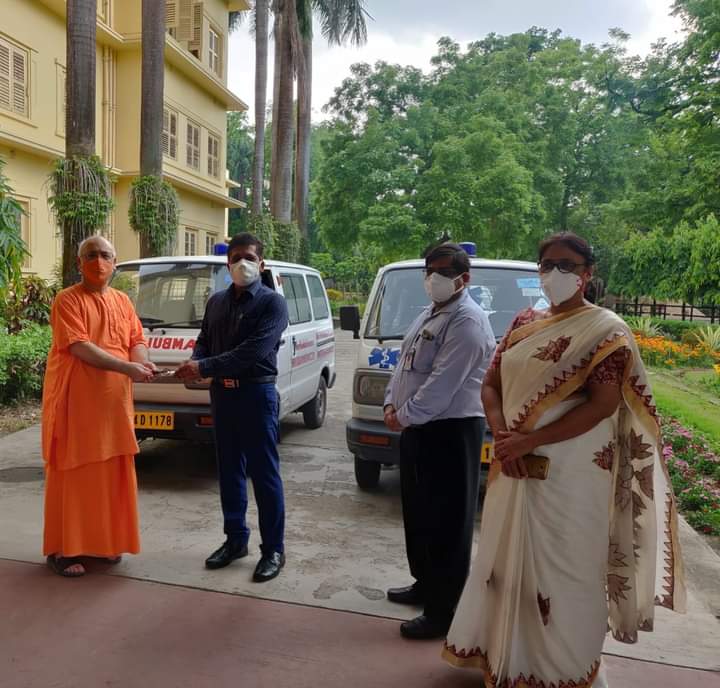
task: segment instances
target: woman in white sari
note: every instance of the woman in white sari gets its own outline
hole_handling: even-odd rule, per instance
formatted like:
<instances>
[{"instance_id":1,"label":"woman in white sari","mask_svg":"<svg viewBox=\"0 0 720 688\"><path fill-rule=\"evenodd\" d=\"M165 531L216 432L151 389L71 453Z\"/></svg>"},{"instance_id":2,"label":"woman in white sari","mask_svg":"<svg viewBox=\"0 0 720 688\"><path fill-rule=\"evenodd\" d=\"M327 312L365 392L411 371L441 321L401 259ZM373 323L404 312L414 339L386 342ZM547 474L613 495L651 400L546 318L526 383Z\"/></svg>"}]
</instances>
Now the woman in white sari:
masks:
<instances>
[{"instance_id":1,"label":"woman in white sari","mask_svg":"<svg viewBox=\"0 0 720 688\"><path fill-rule=\"evenodd\" d=\"M487 688L604 688L607 684L600 660L606 631L622 642L637 642L638 630L652 631L655 603L679 610L684 606L684 590L675 505L660 447L659 425L645 371L632 335L622 320L613 313L585 302L583 295L595 261L588 243L571 233L549 237L539 248L542 287L553 305L546 311L527 310L516 317L499 348L482 390L487 419L496 439L496 457L489 474L477 555L442 653L451 665L482 668ZM528 478L527 470L539 456L550 458L547 479Z\"/></svg>"}]
</instances>

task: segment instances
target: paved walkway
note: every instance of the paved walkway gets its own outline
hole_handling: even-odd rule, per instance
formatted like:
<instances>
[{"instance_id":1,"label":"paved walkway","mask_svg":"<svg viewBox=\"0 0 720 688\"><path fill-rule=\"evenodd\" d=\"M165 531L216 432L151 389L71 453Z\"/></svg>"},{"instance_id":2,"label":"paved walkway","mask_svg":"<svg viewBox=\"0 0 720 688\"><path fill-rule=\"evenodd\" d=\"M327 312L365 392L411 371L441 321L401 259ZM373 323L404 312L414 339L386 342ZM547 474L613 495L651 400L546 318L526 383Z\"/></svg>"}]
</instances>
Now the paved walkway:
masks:
<instances>
[{"instance_id":1,"label":"paved walkway","mask_svg":"<svg viewBox=\"0 0 720 688\"><path fill-rule=\"evenodd\" d=\"M0 684L5 688L225 688L306 688L377 688L407 686L414 688L479 688L479 673L455 670L440 661L438 642L408 642L399 637L397 621L357 614L104 575L101 565L83 579L65 580L50 573L44 566L0 559ZM676 688L696 685L705 688L720 688L720 674L608 656L605 660L612 688Z\"/></svg>"}]
</instances>

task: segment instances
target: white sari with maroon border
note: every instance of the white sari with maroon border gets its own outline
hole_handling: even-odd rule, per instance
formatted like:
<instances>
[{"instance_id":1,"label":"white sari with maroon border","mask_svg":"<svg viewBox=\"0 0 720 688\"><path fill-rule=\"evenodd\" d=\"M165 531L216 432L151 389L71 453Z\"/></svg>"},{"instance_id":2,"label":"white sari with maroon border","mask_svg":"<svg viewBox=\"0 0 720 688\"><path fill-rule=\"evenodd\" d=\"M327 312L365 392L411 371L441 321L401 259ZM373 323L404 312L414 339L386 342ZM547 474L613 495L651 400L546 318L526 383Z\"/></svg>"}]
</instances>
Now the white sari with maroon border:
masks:
<instances>
[{"instance_id":1,"label":"white sari with maroon border","mask_svg":"<svg viewBox=\"0 0 720 688\"><path fill-rule=\"evenodd\" d=\"M635 341L624 322L611 311L586 305L569 313L538 320L511 331L501 361L503 408L508 427L526 433L555 421L585 399L582 390L592 369L623 346L631 352L622 379L622 400L617 413L574 439L538 448L535 453L551 458L548 480L518 480L502 475L498 461L491 466L484 506L477 554L442 654L452 665L482 668L488 688L573 688L606 686L599 662L606 631L622 642L635 643L639 630L652 631L655 603L680 611L686 603L674 497L661 451L659 425L647 378Z\"/></svg>"}]
</instances>

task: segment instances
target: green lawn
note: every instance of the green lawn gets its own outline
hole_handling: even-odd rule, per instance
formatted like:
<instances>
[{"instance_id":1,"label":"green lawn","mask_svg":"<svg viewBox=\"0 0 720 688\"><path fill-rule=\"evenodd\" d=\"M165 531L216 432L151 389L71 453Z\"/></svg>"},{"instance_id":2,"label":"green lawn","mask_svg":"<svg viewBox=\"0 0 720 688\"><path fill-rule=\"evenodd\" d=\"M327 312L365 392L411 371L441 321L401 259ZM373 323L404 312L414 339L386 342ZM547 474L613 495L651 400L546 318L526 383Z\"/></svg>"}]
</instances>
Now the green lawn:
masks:
<instances>
[{"instance_id":1,"label":"green lawn","mask_svg":"<svg viewBox=\"0 0 720 688\"><path fill-rule=\"evenodd\" d=\"M671 371L659 369L650 369L649 374L657 406L661 414L673 416L683 424L699 431L715 444L720 446L720 398L713 394L698 382L700 378L712 374L712 370L696 371Z\"/></svg>"}]
</instances>

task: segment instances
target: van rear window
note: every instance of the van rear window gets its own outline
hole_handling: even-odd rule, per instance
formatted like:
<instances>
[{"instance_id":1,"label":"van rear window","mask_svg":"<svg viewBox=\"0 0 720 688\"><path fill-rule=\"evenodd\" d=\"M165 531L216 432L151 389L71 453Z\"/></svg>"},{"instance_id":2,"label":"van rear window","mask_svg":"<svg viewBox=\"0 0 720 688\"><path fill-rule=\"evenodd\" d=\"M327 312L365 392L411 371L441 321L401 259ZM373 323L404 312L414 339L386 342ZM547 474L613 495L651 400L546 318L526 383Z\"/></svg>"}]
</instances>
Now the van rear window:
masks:
<instances>
[{"instance_id":1,"label":"van rear window","mask_svg":"<svg viewBox=\"0 0 720 688\"><path fill-rule=\"evenodd\" d=\"M472 267L471 272L470 296L487 312L496 339L501 339L516 313L529 307L543 308L547 307L539 287L537 273L533 271L503 268L488 268ZM365 335L369 338L386 339L402 339L414 320L429 303L423 284L424 272L421 267L392 269L384 274L369 313Z\"/></svg>"}]
</instances>

